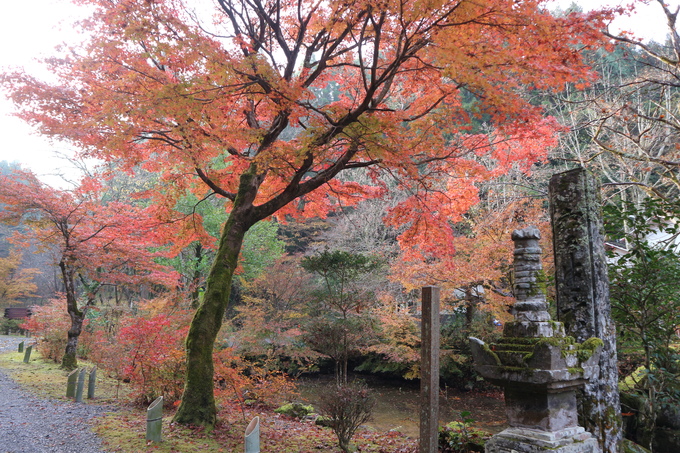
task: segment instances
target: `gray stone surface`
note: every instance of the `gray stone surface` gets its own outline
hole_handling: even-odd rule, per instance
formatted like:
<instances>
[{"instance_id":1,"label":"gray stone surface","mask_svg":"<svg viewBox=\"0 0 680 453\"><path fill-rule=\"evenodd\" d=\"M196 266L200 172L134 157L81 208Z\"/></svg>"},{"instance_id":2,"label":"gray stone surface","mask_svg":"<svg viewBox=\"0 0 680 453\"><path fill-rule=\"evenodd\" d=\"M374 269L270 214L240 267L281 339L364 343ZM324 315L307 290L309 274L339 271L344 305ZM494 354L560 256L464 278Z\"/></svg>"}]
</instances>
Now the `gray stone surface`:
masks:
<instances>
[{"instance_id":1,"label":"gray stone surface","mask_svg":"<svg viewBox=\"0 0 680 453\"><path fill-rule=\"evenodd\" d=\"M602 205L599 182L582 167L552 176L549 184L550 206L554 245L557 298L557 319L564 324L566 333L580 342L592 337L600 338L603 342L603 352L600 357L599 376L589 381L583 389L579 398L579 410L580 420L584 427L598 438L604 453L615 453L620 451L622 439L615 328L611 315L609 296L609 285L604 244L603 224L601 212Z\"/></svg>"},{"instance_id":2,"label":"gray stone surface","mask_svg":"<svg viewBox=\"0 0 680 453\"><path fill-rule=\"evenodd\" d=\"M510 428L495 436L486 443L486 452L503 453L536 453L540 452L561 453L598 453L600 450L596 440L580 426L546 434L544 431L521 428Z\"/></svg>"},{"instance_id":3,"label":"gray stone surface","mask_svg":"<svg viewBox=\"0 0 680 453\"><path fill-rule=\"evenodd\" d=\"M502 339L490 346L477 339L471 339L471 347L476 369L484 378L504 388L506 412L510 428L493 437L486 445L486 453L600 453L597 439L578 425L576 389L586 383L586 378L597 373L596 363L599 359L600 341L593 339L580 345L564 335L563 325L551 320L540 278L542 269L540 260L541 250L539 244L540 232L534 227L513 231L512 238L515 243L514 259L516 303L512 307L513 321L505 325Z\"/></svg>"}]
</instances>

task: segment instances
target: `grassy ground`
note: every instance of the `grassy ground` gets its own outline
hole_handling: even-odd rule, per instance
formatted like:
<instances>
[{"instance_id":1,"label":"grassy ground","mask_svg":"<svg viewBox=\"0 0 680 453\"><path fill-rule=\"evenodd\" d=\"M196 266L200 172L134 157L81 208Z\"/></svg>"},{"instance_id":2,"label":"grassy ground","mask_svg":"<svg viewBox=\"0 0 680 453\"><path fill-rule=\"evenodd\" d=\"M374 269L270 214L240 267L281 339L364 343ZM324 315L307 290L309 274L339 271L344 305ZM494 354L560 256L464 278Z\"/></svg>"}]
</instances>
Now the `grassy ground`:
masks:
<instances>
[{"instance_id":1,"label":"grassy ground","mask_svg":"<svg viewBox=\"0 0 680 453\"><path fill-rule=\"evenodd\" d=\"M66 384L68 372L59 368L59 364L43 360L39 351L33 350L28 364L23 362L24 353L13 352L0 355L0 367L25 388L37 396L44 398L49 398L66 401ZM96 382L96 400L91 402L98 404L117 404L127 398L128 388L116 381L105 376L98 370ZM94 365L86 361L79 360L79 366L87 368L88 373Z\"/></svg>"},{"instance_id":2,"label":"grassy ground","mask_svg":"<svg viewBox=\"0 0 680 453\"><path fill-rule=\"evenodd\" d=\"M336 438L330 429L317 427L310 422L302 422L273 412L272 408L260 407L242 407L237 404L227 404L220 408L219 424L209 433L201 429L192 429L172 423L173 408L165 408L162 433L163 441L159 443L145 441L146 433L145 408L133 406L127 398L128 391L125 385L107 377L100 371L97 376L96 399L85 400L83 404L105 404L116 408L105 416L95 420L93 429L103 440L103 448L111 452L137 453L142 452L234 452L243 451L243 435L248 422L255 416L259 416L261 421L261 449L265 452L290 453L339 452ZM43 361L38 350L34 352L28 364L23 362L24 353L13 352L0 355L0 367L24 388L40 397L66 401L66 388L67 372L60 369L57 363ZM354 438L359 452L388 453L416 452L416 441L408 438L397 432L380 433L368 430L360 430ZM79 365L91 368L91 364L81 361Z\"/></svg>"}]
</instances>

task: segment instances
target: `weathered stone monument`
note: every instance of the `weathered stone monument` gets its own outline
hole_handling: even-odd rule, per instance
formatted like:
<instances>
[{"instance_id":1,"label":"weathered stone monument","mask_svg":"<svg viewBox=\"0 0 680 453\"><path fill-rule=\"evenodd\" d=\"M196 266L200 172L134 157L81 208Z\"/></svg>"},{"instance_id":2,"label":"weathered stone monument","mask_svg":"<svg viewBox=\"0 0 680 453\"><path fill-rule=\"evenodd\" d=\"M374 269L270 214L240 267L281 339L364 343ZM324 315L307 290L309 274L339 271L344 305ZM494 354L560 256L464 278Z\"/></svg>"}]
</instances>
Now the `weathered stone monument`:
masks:
<instances>
[{"instance_id":1,"label":"weathered stone monument","mask_svg":"<svg viewBox=\"0 0 680 453\"><path fill-rule=\"evenodd\" d=\"M567 335L574 337L577 342L593 337L603 340L603 351L599 360L599 373L583 387L579 396L579 422L597 438L604 453L618 453L622 441L615 328L611 315L609 296L609 285L604 244L603 224L601 210L600 186L594 176L582 168L554 175L549 183L550 205L554 246L558 320L564 324Z\"/></svg>"},{"instance_id":2,"label":"weathered stone monument","mask_svg":"<svg viewBox=\"0 0 680 453\"><path fill-rule=\"evenodd\" d=\"M506 411L510 427L490 439L486 445L486 453L600 453L597 440L582 427L578 426L576 403L576 389L598 372L597 364L601 342L594 338L577 345L573 338L565 336L562 324L551 320L544 293L540 286L539 278L542 267L540 259L541 249L538 244L541 233L534 227L513 231L512 238L515 243L514 266L516 303L511 307L515 320L505 325L502 339L496 344L488 345L475 338L470 339L476 369L485 379L504 388Z\"/></svg>"},{"instance_id":3,"label":"weathered stone monument","mask_svg":"<svg viewBox=\"0 0 680 453\"><path fill-rule=\"evenodd\" d=\"M84 385L86 372L86 368L84 367L79 369L77 381L76 386L75 401L82 404L83 397Z\"/></svg>"},{"instance_id":4,"label":"weathered stone monument","mask_svg":"<svg viewBox=\"0 0 680 453\"><path fill-rule=\"evenodd\" d=\"M25 363L29 363L32 351L33 345L29 345L25 348L23 362Z\"/></svg>"},{"instance_id":5,"label":"weathered stone monument","mask_svg":"<svg viewBox=\"0 0 680 453\"><path fill-rule=\"evenodd\" d=\"M90 372L88 374L88 387L87 398L92 400L95 396L96 382L96 372L97 368L95 365Z\"/></svg>"}]
</instances>

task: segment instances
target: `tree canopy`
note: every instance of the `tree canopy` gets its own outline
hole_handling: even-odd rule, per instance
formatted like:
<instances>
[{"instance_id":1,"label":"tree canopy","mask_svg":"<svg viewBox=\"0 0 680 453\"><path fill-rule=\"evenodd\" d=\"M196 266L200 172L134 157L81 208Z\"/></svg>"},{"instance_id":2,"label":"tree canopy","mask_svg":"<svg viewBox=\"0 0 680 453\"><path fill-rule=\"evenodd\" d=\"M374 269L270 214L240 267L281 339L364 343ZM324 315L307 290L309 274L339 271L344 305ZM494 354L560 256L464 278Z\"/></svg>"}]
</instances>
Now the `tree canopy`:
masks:
<instances>
[{"instance_id":1,"label":"tree canopy","mask_svg":"<svg viewBox=\"0 0 680 453\"><path fill-rule=\"evenodd\" d=\"M90 36L86 44L45 61L57 82L44 82L20 71L1 76L24 118L44 132L76 144L85 156L97 157L132 173L139 168L156 174L155 186L146 194L154 199L161 218L176 219L175 204L190 191L199 199L215 195L226 199L228 215L206 286L205 294L188 334L187 384L175 421L203 425L214 425L216 412L212 389L212 348L228 303L231 281L246 230L262 219L328 215L329 210L397 189L408 195L385 215L388 223L404 227L398 241L411 252L406 259L427 259L453 244L452 222L477 201L477 183L517 167L526 170L554 144L557 125L521 94L528 89L560 89L565 82L585 80L591 75L580 54L584 46L601 45L599 32L612 11L552 17L541 0L514 1L422 0L344 1L218 0L210 23L181 0L76 0L95 9L93 15L81 24ZM350 170L362 170L369 178L366 184L357 183ZM189 234L176 238L176 244L194 239Z\"/></svg>"},{"instance_id":2,"label":"tree canopy","mask_svg":"<svg viewBox=\"0 0 680 453\"><path fill-rule=\"evenodd\" d=\"M71 191L54 189L44 185L31 173L17 170L12 174L0 177L0 202L5 205L0 213L0 222L16 225L22 223L26 228L15 231L13 241L28 246L32 244L53 254L60 270L66 301L67 311L71 318L72 324L68 334L69 340L62 364L66 368L75 368L77 343L87 307L93 303L96 295L102 285L128 285L141 283L175 285L175 274L155 263L150 247L159 246L153 227L158 223L146 208L140 208L118 201L111 200L107 203L102 203L102 185L86 179L80 187ZM85 291L84 304L78 302L79 283Z\"/></svg>"}]
</instances>

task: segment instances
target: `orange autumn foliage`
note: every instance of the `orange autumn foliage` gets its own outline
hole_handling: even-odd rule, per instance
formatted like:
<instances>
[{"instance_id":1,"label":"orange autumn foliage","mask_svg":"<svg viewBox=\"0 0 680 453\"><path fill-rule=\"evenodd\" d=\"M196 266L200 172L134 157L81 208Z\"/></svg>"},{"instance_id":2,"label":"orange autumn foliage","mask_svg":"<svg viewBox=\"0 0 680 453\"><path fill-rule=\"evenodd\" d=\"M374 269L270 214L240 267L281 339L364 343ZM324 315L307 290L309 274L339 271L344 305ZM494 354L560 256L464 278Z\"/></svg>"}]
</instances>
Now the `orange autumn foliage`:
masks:
<instances>
[{"instance_id":1,"label":"orange autumn foliage","mask_svg":"<svg viewBox=\"0 0 680 453\"><path fill-rule=\"evenodd\" d=\"M0 257L0 304L10 306L19 299L29 297L34 297L37 287L32 279L41 271L37 269L27 268L21 269L22 253L14 248L9 251L8 256L4 257Z\"/></svg>"},{"instance_id":2,"label":"orange autumn foliage","mask_svg":"<svg viewBox=\"0 0 680 453\"><path fill-rule=\"evenodd\" d=\"M410 195L387 215L387 222L405 227L399 241L414 259L448 248L456 237L450 224L477 202L477 183L507 172L513 165L528 166L554 143L555 124L521 94L527 89L561 89L566 82L586 81L590 74L581 57L582 47L602 45L599 31L612 16L611 11L553 17L547 12L545 0L385 0L377 4L372 0L218 0L211 21L191 13L192 2L180 0L74 0L93 9L93 17L81 23L89 38L84 45L45 62L56 81L47 83L21 71L0 76L23 117L42 132L76 144L85 156L95 156L133 173L139 167L156 175L155 187L145 194L155 200L156 215L166 220L178 218L173 207L189 190L200 200L213 194L228 200L228 215L205 292L188 337L187 385L176 421L213 426L217 414L211 387L213 368L209 358L229 300L230 287L245 233L252 225L266 218L323 216L339 205L350 206L365 198L383 196L394 189ZM351 174L363 170L370 178L368 184L357 184ZM178 247L194 239L187 231L173 240ZM489 125L483 133L471 127L477 119ZM481 165L482 156L494 164Z\"/></svg>"},{"instance_id":3,"label":"orange autumn foliage","mask_svg":"<svg viewBox=\"0 0 680 453\"><path fill-rule=\"evenodd\" d=\"M52 360L56 363L59 361L66 345L66 336L70 323L68 315L64 309L65 301L63 297L52 298L47 304L40 306L31 306L32 314L20 327L29 331L32 336L36 338L38 346L42 356L46 359Z\"/></svg>"},{"instance_id":4,"label":"orange autumn foliage","mask_svg":"<svg viewBox=\"0 0 680 453\"><path fill-rule=\"evenodd\" d=\"M467 289L481 298L477 307L493 313L494 317L501 320L509 320L507 309L512 302L512 269L514 244L511 239L512 231L531 224L539 227L542 235L543 265L546 272L550 274L553 264L551 233L548 214L544 208L543 200L525 199L513 200L502 208L479 209L472 213L467 220L469 231L454 238L449 247L430 257L429 261L417 260L404 260L400 265L393 268L391 277L402 284L407 289L415 289L433 282L442 287L445 294L463 293ZM477 295L474 289L480 285L484 288L483 294ZM458 305L463 301L450 298L449 302Z\"/></svg>"},{"instance_id":5,"label":"orange autumn foliage","mask_svg":"<svg viewBox=\"0 0 680 453\"><path fill-rule=\"evenodd\" d=\"M554 145L555 124L517 93L527 88L559 89L565 82L586 79L590 74L576 48L601 44L598 31L612 15L612 11L551 17L540 0L478 2L455 0L431 2L388 0L378 8L366 0L346 2L221 2L211 25L196 26L182 0L127 0L113 3L96 0L76 0L96 12L81 25L93 36L83 48L44 62L60 81L48 84L22 72L2 74L2 82L21 109L19 115L44 133L73 142L87 155L115 162L131 171L138 166L159 176L157 186L147 194L155 198L160 216L168 219L177 199L190 189L201 199L209 190L233 201L239 189L241 174L252 168L259 175L252 192L256 217L325 216L339 201L348 207L364 198L384 195L388 187L377 179L372 187L334 178L342 169L369 168L372 176L392 173L399 187L413 194L387 215L388 222L398 225L411 222L399 241L416 256L449 245L452 237L447 221L455 221L477 201L475 183L501 174L517 163L524 167L544 156L547 148ZM206 236L193 215L177 239L182 245ZM474 118L486 114L495 128L491 134L470 133ZM472 110L461 101L465 92L480 100ZM475 161L484 154L496 163L490 170ZM290 203L296 198L305 196L305 204ZM247 19L250 10L257 19Z\"/></svg>"}]
</instances>

